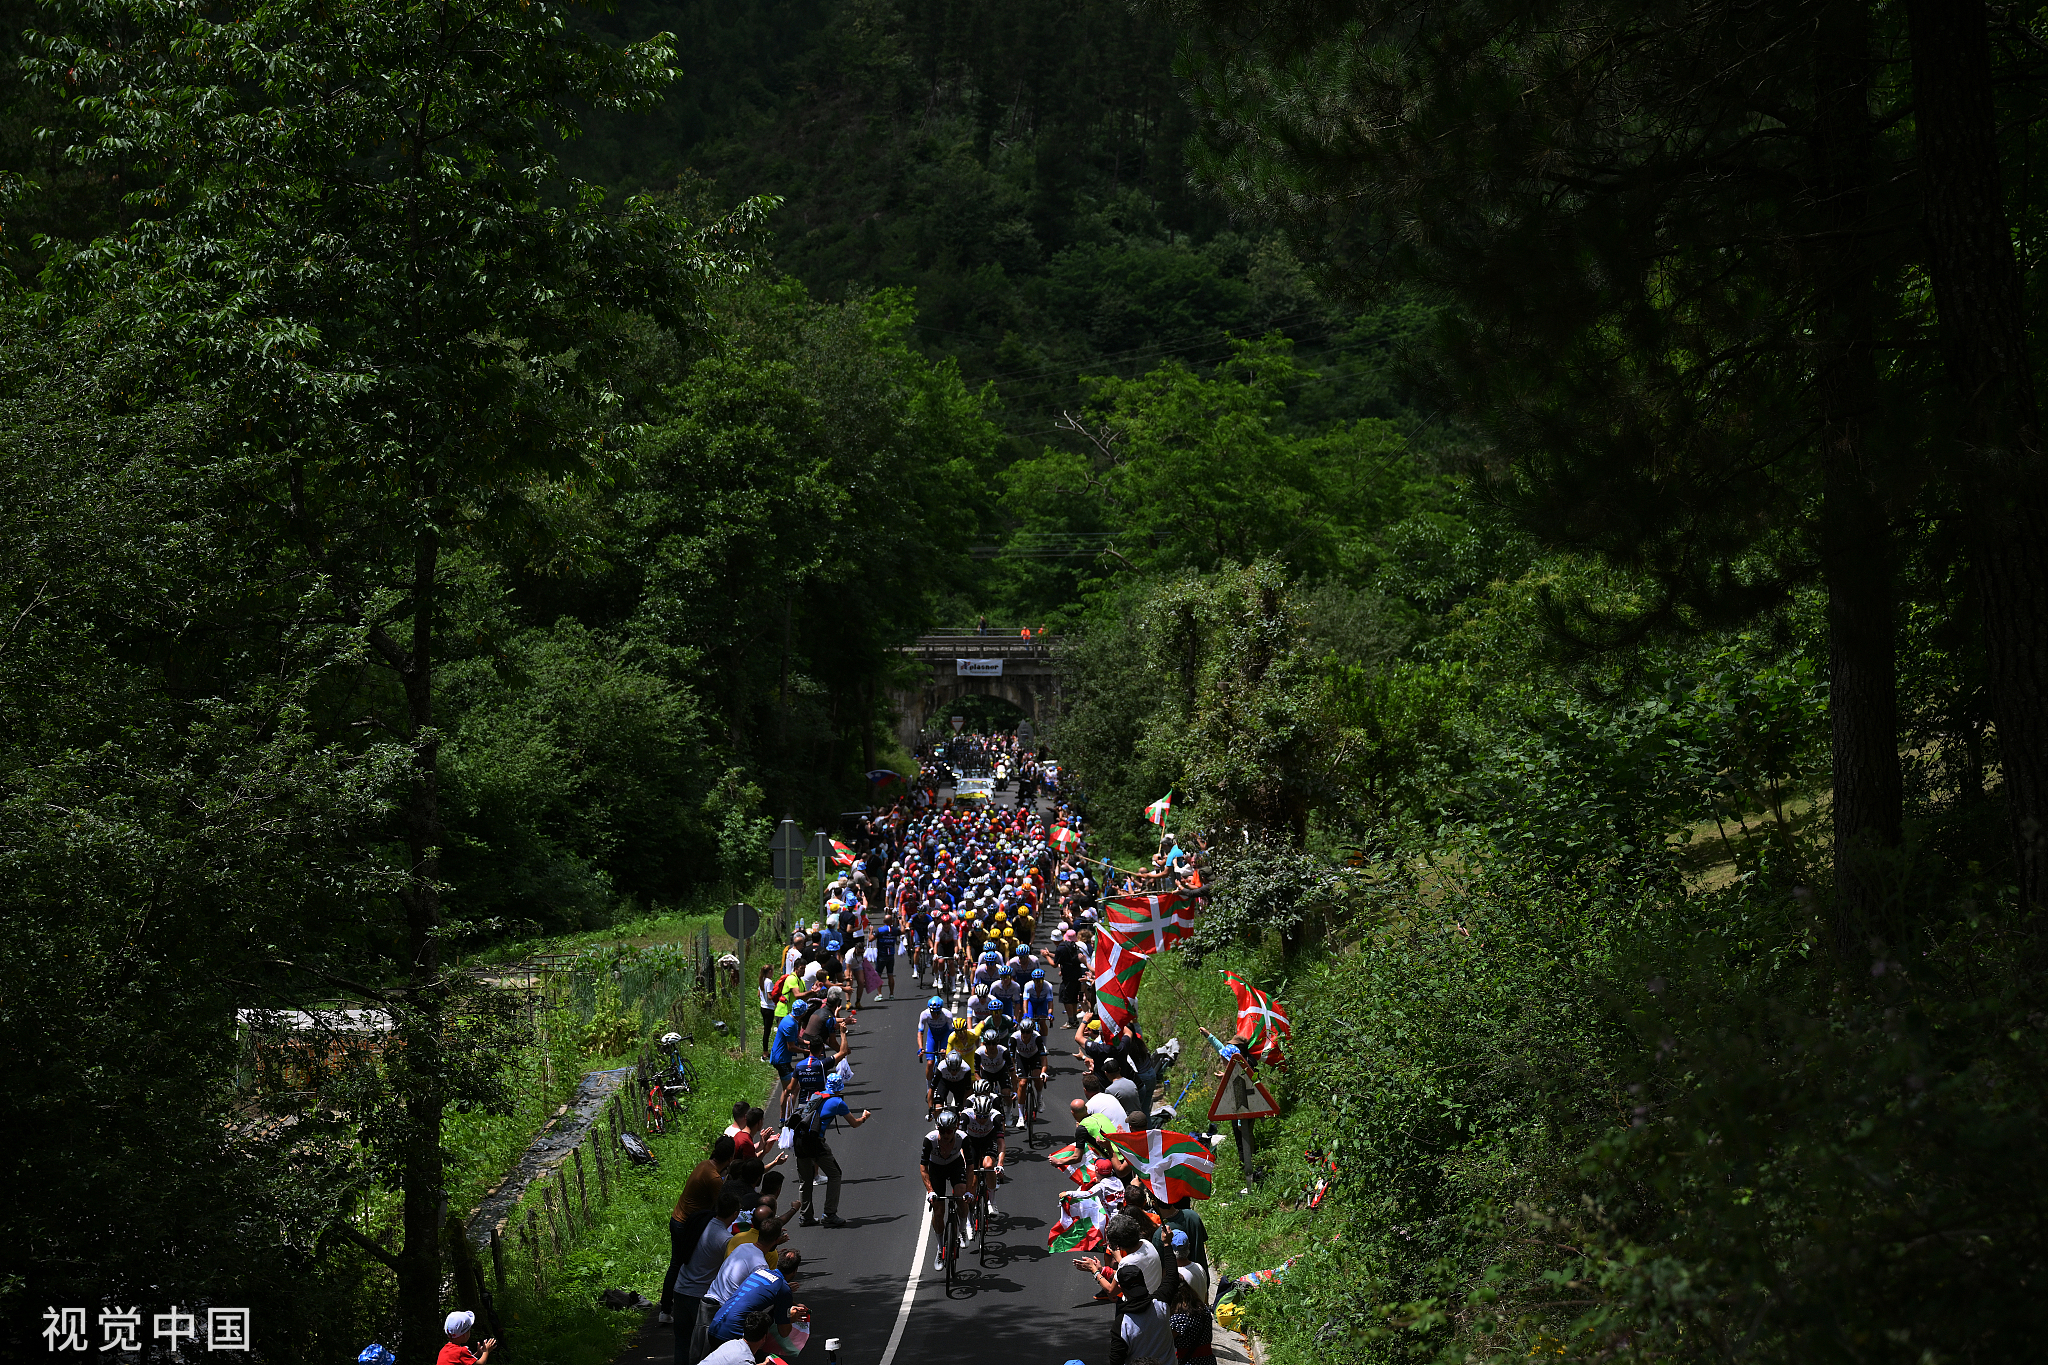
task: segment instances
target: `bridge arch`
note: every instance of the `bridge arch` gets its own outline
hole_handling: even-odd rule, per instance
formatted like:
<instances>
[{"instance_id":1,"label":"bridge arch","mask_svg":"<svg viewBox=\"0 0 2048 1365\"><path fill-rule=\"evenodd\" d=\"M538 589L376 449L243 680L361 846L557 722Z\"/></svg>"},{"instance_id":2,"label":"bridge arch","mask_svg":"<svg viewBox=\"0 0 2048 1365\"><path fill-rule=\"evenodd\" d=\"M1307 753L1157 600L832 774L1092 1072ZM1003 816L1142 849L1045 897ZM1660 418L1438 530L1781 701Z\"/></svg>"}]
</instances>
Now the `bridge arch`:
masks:
<instances>
[{"instance_id":1,"label":"bridge arch","mask_svg":"<svg viewBox=\"0 0 2048 1365\"><path fill-rule=\"evenodd\" d=\"M914 684L891 690L890 703L898 718L897 739L908 750L946 728L960 698L982 695L1009 703L1040 732L1059 714L1059 676L1055 658L1058 637L1022 638L964 633L925 635L902 650L920 663ZM960 660L973 660L978 671L962 672Z\"/></svg>"}]
</instances>

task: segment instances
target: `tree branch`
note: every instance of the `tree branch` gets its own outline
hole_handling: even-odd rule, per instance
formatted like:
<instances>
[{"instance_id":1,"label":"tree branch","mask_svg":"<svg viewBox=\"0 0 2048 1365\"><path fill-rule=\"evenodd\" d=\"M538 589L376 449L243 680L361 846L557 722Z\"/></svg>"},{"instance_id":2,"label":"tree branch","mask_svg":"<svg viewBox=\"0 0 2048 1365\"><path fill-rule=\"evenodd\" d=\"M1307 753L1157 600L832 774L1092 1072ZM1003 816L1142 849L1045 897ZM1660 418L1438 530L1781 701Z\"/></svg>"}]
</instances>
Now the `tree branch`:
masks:
<instances>
[{"instance_id":1,"label":"tree branch","mask_svg":"<svg viewBox=\"0 0 2048 1365\"><path fill-rule=\"evenodd\" d=\"M330 1227L330 1231L338 1233L374 1259L395 1273L400 1269L399 1257L368 1237L346 1221L337 1219Z\"/></svg>"}]
</instances>

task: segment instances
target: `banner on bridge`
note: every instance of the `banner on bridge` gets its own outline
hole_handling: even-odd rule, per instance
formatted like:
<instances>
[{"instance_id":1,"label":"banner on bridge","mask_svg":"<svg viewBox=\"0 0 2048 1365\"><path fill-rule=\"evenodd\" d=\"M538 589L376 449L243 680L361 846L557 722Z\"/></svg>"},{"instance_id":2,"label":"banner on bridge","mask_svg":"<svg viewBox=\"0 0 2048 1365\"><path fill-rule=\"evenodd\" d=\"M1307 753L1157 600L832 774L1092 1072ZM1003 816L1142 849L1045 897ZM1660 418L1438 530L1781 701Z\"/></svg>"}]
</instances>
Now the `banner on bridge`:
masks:
<instances>
[{"instance_id":1,"label":"banner on bridge","mask_svg":"<svg viewBox=\"0 0 2048 1365\"><path fill-rule=\"evenodd\" d=\"M1003 676L1003 662L1001 658L979 659L956 658L956 676Z\"/></svg>"}]
</instances>

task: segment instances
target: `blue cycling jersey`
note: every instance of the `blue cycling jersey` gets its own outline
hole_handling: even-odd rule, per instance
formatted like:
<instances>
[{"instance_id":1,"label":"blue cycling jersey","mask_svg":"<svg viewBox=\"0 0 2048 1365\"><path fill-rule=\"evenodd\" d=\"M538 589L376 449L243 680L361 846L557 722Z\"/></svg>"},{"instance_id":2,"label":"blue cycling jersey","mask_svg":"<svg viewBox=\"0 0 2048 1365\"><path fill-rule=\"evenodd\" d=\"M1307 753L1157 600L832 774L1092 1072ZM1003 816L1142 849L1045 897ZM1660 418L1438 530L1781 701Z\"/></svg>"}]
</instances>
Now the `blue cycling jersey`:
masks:
<instances>
[{"instance_id":1,"label":"blue cycling jersey","mask_svg":"<svg viewBox=\"0 0 2048 1365\"><path fill-rule=\"evenodd\" d=\"M920 1017L922 1049L926 1054L939 1055L945 1051L944 1043L951 1030L950 1018L941 1010L927 1009Z\"/></svg>"}]
</instances>

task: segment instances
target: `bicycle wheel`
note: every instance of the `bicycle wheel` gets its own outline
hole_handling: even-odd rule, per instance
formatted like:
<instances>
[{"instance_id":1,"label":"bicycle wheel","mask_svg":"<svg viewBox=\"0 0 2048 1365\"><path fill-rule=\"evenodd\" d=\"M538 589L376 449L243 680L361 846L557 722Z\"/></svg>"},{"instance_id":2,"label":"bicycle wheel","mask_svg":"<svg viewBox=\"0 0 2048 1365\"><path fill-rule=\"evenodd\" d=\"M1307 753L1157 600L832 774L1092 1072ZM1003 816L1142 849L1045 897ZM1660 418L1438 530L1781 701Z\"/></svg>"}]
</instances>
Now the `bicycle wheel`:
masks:
<instances>
[{"instance_id":1,"label":"bicycle wheel","mask_svg":"<svg viewBox=\"0 0 2048 1365\"><path fill-rule=\"evenodd\" d=\"M947 1206L944 1251L945 1281L949 1289L956 1278L960 1245L959 1223L960 1219L957 1196L949 1194L946 1198Z\"/></svg>"}]
</instances>

